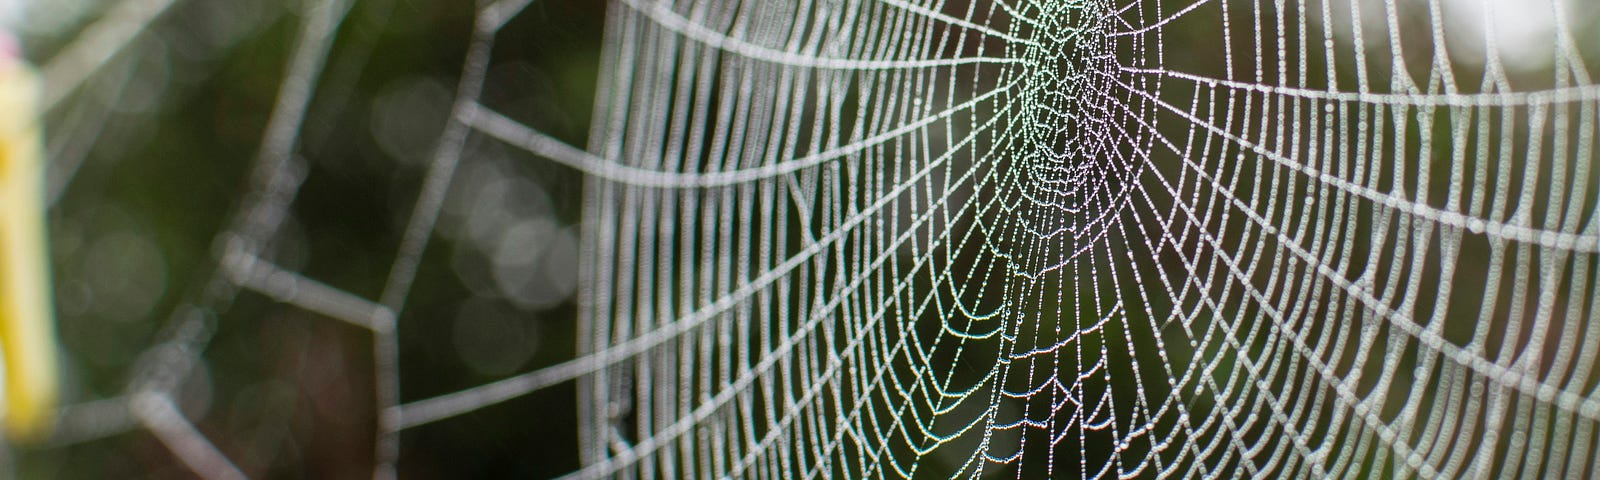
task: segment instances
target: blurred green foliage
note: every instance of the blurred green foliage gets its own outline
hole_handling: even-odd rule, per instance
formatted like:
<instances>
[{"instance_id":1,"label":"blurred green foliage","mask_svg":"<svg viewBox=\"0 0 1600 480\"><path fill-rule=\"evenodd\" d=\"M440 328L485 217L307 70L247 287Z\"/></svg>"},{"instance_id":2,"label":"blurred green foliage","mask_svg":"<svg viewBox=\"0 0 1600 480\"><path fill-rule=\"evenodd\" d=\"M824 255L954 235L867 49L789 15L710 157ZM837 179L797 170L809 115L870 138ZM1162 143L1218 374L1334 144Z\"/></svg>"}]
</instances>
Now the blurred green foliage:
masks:
<instances>
[{"instance_id":1,"label":"blurred green foliage","mask_svg":"<svg viewBox=\"0 0 1600 480\"><path fill-rule=\"evenodd\" d=\"M52 180L60 194L50 217L62 343L69 353L69 403L116 397L126 388L143 351L161 340L173 310L199 295L216 262L216 235L243 200L247 176L311 1L238 0L226 2L178 1L46 118L53 161ZM293 218L269 249L268 259L332 286L370 299L378 296L449 106L472 29L473 2L365 0L355 2L326 61L295 152L309 169L291 209ZM373 456L372 338L368 332L246 292L218 315L203 367L186 382L179 403L202 431L250 476L347 478L369 475ZM538 1L500 32L483 101L512 117L579 146L587 137L604 6L594 1ZM402 400L414 400L494 380L464 363L450 326L468 303L529 325L532 356L522 356L518 372L571 358L576 310L569 300L529 311L504 298L466 287L453 261L456 240L436 235L400 321ZM401 474L409 477L540 476L576 469L574 393L569 385L403 434ZM19 478L187 477L191 474L146 431L134 429L81 443L13 448ZM467 145L465 165L489 150L514 172L544 187L558 225L577 222L579 176L475 137ZM24 31L29 57L45 62L98 21L104 5L87 5L84 17L63 19L58 31ZM398 115L424 140L383 146L373 124ZM378 115L386 94L406 85L425 85L439 96L403 101Z\"/></svg>"}]
</instances>

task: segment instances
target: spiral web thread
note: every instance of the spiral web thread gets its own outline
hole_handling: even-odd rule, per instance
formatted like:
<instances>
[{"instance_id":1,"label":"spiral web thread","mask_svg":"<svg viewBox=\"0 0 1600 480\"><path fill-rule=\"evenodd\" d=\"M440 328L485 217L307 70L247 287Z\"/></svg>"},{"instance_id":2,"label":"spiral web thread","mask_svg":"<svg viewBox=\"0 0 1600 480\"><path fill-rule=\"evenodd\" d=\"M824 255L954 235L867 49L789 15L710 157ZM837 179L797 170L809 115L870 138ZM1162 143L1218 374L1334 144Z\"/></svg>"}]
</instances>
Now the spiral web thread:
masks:
<instances>
[{"instance_id":1,"label":"spiral web thread","mask_svg":"<svg viewBox=\"0 0 1600 480\"><path fill-rule=\"evenodd\" d=\"M591 143L582 149L563 144L479 104L478 95L498 30L530 2L510 0L482 4L454 104L381 299L365 300L276 267L252 253L272 238L305 170L293 154L301 117L347 3L327 0L309 14L256 163L256 180L233 227L217 237L224 253L214 283L173 317L172 340L157 347L122 403L197 473L242 476L173 406L169 393L209 338L210 318L244 288L372 330L379 382L378 476L390 476L400 433L569 380L579 382L581 477L1184 476L1594 476L1599 383L1600 181L1594 168L1600 101L1566 4L1535 0L1523 8L1550 10L1549 66L1530 76L1507 66L1494 28L1504 13L1487 0L1045 1L917 3L906 0L774 2L620 0L610 5ZM394 328L452 177L469 136L492 138L586 173L579 357L570 361L445 396L400 403ZM1485 31L1473 33L1445 14L1474 3Z\"/></svg>"}]
</instances>

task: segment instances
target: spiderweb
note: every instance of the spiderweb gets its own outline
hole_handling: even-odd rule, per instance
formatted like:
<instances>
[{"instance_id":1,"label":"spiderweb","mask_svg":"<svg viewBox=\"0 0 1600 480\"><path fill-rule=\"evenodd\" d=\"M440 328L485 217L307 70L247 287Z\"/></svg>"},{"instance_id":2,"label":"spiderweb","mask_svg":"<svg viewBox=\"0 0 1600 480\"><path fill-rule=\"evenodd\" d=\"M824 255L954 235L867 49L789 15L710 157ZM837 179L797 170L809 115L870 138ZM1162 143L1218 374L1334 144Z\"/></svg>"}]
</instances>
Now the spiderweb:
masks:
<instances>
[{"instance_id":1,"label":"spiderweb","mask_svg":"<svg viewBox=\"0 0 1600 480\"><path fill-rule=\"evenodd\" d=\"M1600 178L1595 166L1600 90L1586 70L1596 55L1571 3L1440 0L917 2L899 0L774 2L618 0L610 5L590 144L578 149L512 119L480 101L486 69L500 29L530 1L483 2L451 111L380 298L371 301L312 280L261 258L305 172L293 154L306 103L348 3L318 2L304 25L237 220L217 238L223 252L213 282L185 309L129 390L133 416L200 475L243 476L172 404L171 390L209 340L212 316L244 288L372 331L378 390L377 476L390 476L405 429L449 419L564 382L578 383L580 477L973 477L1586 476L1595 474L1600 293ZM464 151L471 138L490 138L585 174L577 358L443 396L401 402L395 328ZM1522 9L1549 23L1533 43L1501 31Z\"/></svg>"}]
</instances>

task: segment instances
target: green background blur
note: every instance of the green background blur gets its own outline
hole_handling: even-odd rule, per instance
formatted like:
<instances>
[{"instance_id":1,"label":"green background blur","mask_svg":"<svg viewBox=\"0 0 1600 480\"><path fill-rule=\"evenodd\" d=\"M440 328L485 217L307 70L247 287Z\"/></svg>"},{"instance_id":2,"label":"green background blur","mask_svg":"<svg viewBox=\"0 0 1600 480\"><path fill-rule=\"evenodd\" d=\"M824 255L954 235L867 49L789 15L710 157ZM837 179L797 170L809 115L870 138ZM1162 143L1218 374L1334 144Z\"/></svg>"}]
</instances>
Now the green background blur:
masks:
<instances>
[{"instance_id":1,"label":"green background blur","mask_svg":"<svg viewBox=\"0 0 1600 480\"><path fill-rule=\"evenodd\" d=\"M127 385L142 352L162 339L174 307L194 299L216 260L214 238L239 204L257 148L311 0L179 1L47 116L51 188L58 197L50 216L60 335L67 353L67 404L117 397ZM377 298L452 99L470 34L475 5L468 1L359 0L348 14L325 66L295 151L309 167L288 222L267 256L286 268L365 298ZM250 476L342 478L370 476L374 426L371 334L363 330L246 292L218 318L203 367L187 380L178 402L204 433ZM569 299L576 266L546 259L531 273L553 278L565 291L532 300L497 291L493 230L487 240L435 235L400 320L402 401L446 393L570 358L576 309ZM578 146L586 141L605 8L601 1L538 1L501 31L482 100L520 121ZM544 477L577 469L574 392L569 384L402 434L400 474L413 477L510 476ZM536 219L534 233L571 235L578 216L578 174L474 138L463 153L493 170L462 169L451 192L503 191L502 198L450 198L442 224ZM114 419L102 423L110 435L64 431L68 445L13 446L11 473L20 478L192 477L152 435ZM35 2L21 33L28 58L42 65L103 18L112 1ZM503 208L473 213L471 205L498 202ZM514 187L468 183L516 179Z\"/></svg>"}]
</instances>

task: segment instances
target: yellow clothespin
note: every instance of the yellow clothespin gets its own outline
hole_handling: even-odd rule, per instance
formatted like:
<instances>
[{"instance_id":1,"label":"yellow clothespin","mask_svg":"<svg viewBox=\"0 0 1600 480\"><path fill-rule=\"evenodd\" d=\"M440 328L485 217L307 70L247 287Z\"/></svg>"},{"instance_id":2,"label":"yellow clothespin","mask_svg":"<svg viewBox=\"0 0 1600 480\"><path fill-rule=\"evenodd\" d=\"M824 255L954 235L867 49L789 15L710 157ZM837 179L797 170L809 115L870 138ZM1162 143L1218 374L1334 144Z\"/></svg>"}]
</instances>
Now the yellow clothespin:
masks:
<instances>
[{"instance_id":1,"label":"yellow clothespin","mask_svg":"<svg viewBox=\"0 0 1600 480\"><path fill-rule=\"evenodd\" d=\"M57 348L51 300L45 223L44 176L45 165L40 146L39 113L36 109L37 86L33 71L23 61L16 43L0 31L0 348L3 352L3 404L0 409L7 436L13 441L24 442L41 440L49 435L55 424L58 389Z\"/></svg>"}]
</instances>

